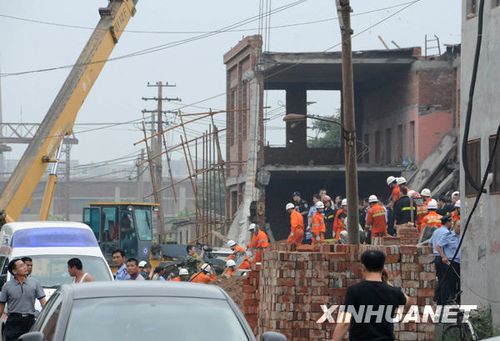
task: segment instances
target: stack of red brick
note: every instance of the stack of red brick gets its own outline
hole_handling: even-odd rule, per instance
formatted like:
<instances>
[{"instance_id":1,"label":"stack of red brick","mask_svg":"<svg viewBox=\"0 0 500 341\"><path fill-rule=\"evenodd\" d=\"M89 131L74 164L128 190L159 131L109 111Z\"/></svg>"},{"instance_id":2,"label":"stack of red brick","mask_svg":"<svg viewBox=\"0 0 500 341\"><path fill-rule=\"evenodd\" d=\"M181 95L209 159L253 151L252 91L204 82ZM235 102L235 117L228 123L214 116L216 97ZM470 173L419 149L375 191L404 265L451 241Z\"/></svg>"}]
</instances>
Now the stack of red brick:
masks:
<instances>
[{"instance_id":1,"label":"stack of red brick","mask_svg":"<svg viewBox=\"0 0 500 341\"><path fill-rule=\"evenodd\" d=\"M247 321L255 334L257 333L257 329L258 313L260 297L259 290L260 266L257 266L257 269L248 273L248 277L243 280L243 301L240 307L244 314Z\"/></svg>"},{"instance_id":2,"label":"stack of red brick","mask_svg":"<svg viewBox=\"0 0 500 341\"><path fill-rule=\"evenodd\" d=\"M254 298L258 301L258 335L270 330L282 332L291 340L298 341L330 339L335 325L327 322L321 324L315 323L323 314L321 305L343 304L347 287L358 282L361 277L361 267L358 254L369 248L381 249L387 254L386 265L389 275L389 281L400 287L420 305L432 303L435 281L432 250L428 247L406 246L377 246L363 245L358 248L351 245L326 244L315 250L308 246L299 247L297 251L286 251L286 246L280 245L264 254L263 266L260 272L260 280L259 295ZM397 340L433 340L433 325L416 324L404 324L395 327ZM254 321L255 315L250 315L250 322Z\"/></svg>"}]
</instances>

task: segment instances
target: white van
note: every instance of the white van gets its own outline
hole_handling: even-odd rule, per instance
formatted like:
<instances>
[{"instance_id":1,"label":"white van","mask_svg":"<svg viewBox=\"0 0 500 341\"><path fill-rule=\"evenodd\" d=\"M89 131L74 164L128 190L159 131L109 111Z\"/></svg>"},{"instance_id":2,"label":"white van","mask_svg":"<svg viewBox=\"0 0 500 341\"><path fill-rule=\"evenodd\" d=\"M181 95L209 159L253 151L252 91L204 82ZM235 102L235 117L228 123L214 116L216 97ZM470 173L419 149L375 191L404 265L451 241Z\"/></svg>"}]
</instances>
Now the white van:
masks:
<instances>
[{"instance_id":1,"label":"white van","mask_svg":"<svg viewBox=\"0 0 500 341\"><path fill-rule=\"evenodd\" d=\"M75 256L83 262L83 270L91 274L96 281L113 281L113 276L108 264L104 258L97 241L90 227L84 224L76 222L61 222L43 221L41 222L17 222L5 224L0 230L0 288L11 276L7 268L9 261L15 258L30 257L33 261L32 277L40 282L48 299L59 286L73 281L67 271L67 261Z\"/></svg>"}]
</instances>

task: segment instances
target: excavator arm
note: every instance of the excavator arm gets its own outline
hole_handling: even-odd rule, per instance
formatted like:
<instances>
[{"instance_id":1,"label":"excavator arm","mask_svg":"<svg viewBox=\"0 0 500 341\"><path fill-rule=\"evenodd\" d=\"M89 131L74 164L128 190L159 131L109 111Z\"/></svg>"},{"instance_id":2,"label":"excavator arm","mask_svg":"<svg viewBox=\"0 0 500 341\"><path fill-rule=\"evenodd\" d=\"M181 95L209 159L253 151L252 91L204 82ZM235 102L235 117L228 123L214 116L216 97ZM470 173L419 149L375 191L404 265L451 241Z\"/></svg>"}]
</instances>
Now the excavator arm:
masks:
<instances>
[{"instance_id":1,"label":"excavator arm","mask_svg":"<svg viewBox=\"0 0 500 341\"><path fill-rule=\"evenodd\" d=\"M31 199L33 192L46 171L48 164L55 162L57 150L65 136L71 133L79 110L130 19L135 13L135 6L138 0L110 0L107 7L99 9L101 18L42 122L10 178L0 198L0 207L7 222L17 219ZM44 193L54 193L53 189Z\"/></svg>"}]
</instances>

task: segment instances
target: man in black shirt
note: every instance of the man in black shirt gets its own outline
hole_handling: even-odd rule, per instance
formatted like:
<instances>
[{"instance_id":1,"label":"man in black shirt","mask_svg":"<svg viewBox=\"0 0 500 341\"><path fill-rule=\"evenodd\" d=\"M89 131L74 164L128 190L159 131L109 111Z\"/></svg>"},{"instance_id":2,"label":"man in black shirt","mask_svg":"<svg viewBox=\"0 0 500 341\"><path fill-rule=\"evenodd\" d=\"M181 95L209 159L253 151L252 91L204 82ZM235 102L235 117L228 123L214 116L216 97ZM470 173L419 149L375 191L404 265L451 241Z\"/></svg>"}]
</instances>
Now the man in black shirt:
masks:
<instances>
[{"instance_id":1,"label":"man in black shirt","mask_svg":"<svg viewBox=\"0 0 500 341\"><path fill-rule=\"evenodd\" d=\"M301 198L301 193L297 191L293 193L293 202L295 205L296 209L303 217L305 226L309 225L308 224L308 218L309 208L308 204L305 200Z\"/></svg>"},{"instance_id":2,"label":"man in black shirt","mask_svg":"<svg viewBox=\"0 0 500 341\"><path fill-rule=\"evenodd\" d=\"M408 195L408 189L404 185L401 189L401 197L395 202L394 207L394 224L397 225L407 224L407 223L416 221L416 203L412 203Z\"/></svg>"},{"instance_id":3,"label":"man in black shirt","mask_svg":"<svg viewBox=\"0 0 500 341\"><path fill-rule=\"evenodd\" d=\"M350 286L347 291L344 304L344 311L341 315L338 321L350 321L350 323L338 323L335 329L333 336L333 341L341 341L349 329L349 341L367 340L376 341L394 340L392 322L387 320L386 310L391 308L391 315L393 315L398 306L406 306L407 298L400 288L393 287L382 280L382 273L384 269L385 255L381 251L375 250L368 250L363 253L361 257L362 268L364 280L357 284ZM379 323L375 314L371 314L369 321L364 317L369 308L372 312L381 311L383 305L383 317ZM365 314L360 313L363 317L362 321L354 320L350 312L359 312L364 309Z\"/></svg>"}]
</instances>

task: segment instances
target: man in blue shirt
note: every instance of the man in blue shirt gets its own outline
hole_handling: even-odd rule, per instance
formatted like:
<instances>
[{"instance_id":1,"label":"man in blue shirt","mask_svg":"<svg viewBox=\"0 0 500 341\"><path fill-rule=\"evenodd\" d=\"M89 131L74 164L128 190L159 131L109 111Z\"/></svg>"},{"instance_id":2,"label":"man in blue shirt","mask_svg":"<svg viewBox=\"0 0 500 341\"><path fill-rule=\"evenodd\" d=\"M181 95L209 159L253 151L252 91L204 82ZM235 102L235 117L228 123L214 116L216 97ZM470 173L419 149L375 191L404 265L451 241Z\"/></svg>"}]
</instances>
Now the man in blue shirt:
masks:
<instances>
[{"instance_id":1,"label":"man in blue shirt","mask_svg":"<svg viewBox=\"0 0 500 341\"><path fill-rule=\"evenodd\" d=\"M112 252L112 259L115 265L118 269L116 273L115 274L115 280L126 280L130 277L127 271L127 268L125 260L125 255L124 251L120 249L117 249Z\"/></svg>"},{"instance_id":2,"label":"man in blue shirt","mask_svg":"<svg viewBox=\"0 0 500 341\"><path fill-rule=\"evenodd\" d=\"M452 223L451 216L446 215L441 218L441 222L442 226L434 231L430 240L435 258L434 261L436 271L436 275L438 282L442 280L443 273L443 269L446 270L446 266L442 262L441 257L437 249L438 244L445 235L449 233ZM446 303L441 301L441 294L437 291L441 289L441 285L437 285L435 292L435 301L440 305Z\"/></svg>"},{"instance_id":3,"label":"man in blue shirt","mask_svg":"<svg viewBox=\"0 0 500 341\"><path fill-rule=\"evenodd\" d=\"M453 299L460 290L460 251L453 261L453 257L457 251L460 239L460 222L456 222L452 230L441 238L437 245L437 250L440 255L443 266L442 271L442 275L443 279L438 284L439 288L440 286L441 300L445 305L449 299ZM461 304L459 298L457 298L457 304Z\"/></svg>"}]
</instances>

